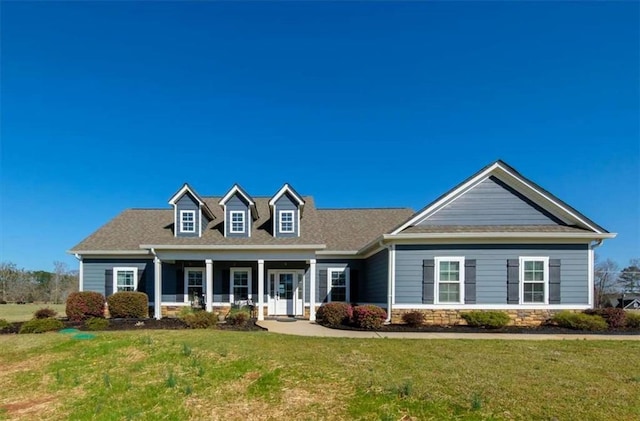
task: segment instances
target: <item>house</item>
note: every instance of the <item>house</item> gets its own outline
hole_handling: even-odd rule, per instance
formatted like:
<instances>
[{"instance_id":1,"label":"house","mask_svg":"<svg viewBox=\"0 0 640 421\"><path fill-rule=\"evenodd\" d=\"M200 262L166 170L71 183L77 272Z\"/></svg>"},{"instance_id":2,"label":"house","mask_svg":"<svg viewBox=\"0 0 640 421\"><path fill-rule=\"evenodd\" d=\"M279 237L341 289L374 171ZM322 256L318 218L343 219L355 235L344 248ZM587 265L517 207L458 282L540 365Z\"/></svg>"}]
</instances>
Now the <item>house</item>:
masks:
<instances>
[{"instance_id":1,"label":"house","mask_svg":"<svg viewBox=\"0 0 640 421\"><path fill-rule=\"evenodd\" d=\"M311 196L303 196L287 183L271 197L254 197L237 184L221 197L201 196L187 183L170 198L167 209L127 209L70 250L80 260L80 289L110 294L127 289L147 292L156 319L174 312L201 296L207 311L228 309L232 304L252 300L257 306L259 320L267 316L297 316L315 320L316 309L323 303L335 301L376 304L387 309L390 320L397 321L405 311L422 310L430 323L456 323L462 310L506 310L517 324L539 323L556 310L583 310L593 306L593 285L594 248L614 235L513 169L503 161L495 161L417 212L407 208L367 209L319 209Z\"/></svg>"}]
</instances>

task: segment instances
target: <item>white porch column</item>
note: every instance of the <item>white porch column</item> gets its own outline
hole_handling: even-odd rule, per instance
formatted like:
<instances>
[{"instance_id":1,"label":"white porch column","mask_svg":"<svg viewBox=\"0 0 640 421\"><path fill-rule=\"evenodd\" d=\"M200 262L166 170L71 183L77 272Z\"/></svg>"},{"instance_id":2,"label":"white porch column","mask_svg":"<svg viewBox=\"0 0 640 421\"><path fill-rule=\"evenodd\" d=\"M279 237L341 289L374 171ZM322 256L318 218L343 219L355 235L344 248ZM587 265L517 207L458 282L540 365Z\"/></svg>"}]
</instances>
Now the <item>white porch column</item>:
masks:
<instances>
[{"instance_id":1,"label":"white porch column","mask_svg":"<svg viewBox=\"0 0 640 421\"><path fill-rule=\"evenodd\" d=\"M315 289L316 281L316 259L310 259L309 280L309 298L310 304L309 321L316 321L316 311L315 307L316 301L315 293L316 293Z\"/></svg>"},{"instance_id":2,"label":"white porch column","mask_svg":"<svg viewBox=\"0 0 640 421\"><path fill-rule=\"evenodd\" d=\"M258 309L257 320L264 320L264 260L260 259L258 262Z\"/></svg>"},{"instance_id":3,"label":"white porch column","mask_svg":"<svg viewBox=\"0 0 640 421\"><path fill-rule=\"evenodd\" d=\"M162 317L161 311L162 289L162 265L161 261L158 257L154 257L154 262L154 318L160 320Z\"/></svg>"},{"instance_id":4,"label":"white porch column","mask_svg":"<svg viewBox=\"0 0 640 421\"><path fill-rule=\"evenodd\" d=\"M206 312L212 312L213 299L213 263L212 259L205 259L206 267Z\"/></svg>"}]
</instances>

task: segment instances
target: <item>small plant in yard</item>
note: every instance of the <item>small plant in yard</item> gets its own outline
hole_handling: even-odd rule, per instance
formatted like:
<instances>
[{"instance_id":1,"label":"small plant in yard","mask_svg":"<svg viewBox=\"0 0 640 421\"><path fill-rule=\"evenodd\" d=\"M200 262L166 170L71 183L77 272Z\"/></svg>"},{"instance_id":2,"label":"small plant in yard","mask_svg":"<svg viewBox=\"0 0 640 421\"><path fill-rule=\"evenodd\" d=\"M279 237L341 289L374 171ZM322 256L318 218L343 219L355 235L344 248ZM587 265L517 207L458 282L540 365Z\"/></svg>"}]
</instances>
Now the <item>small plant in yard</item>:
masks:
<instances>
[{"instance_id":1,"label":"small plant in yard","mask_svg":"<svg viewBox=\"0 0 640 421\"><path fill-rule=\"evenodd\" d=\"M33 319L26 322L22 325L19 332L20 334L35 333L42 333L46 332L59 330L64 327L63 323L59 320L52 318L48 318L44 319Z\"/></svg>"},{"instance_id":2,"label":"small plant in yard","mask_svg":"<svg viewBox=\"0 0 640 421\"><path fill-rule=\"evenodd\" d=\"M602 317L607 323L609 327L614 329L619 328L625 327L626 323L626 313L623 309L617 308L604 308L600 309L595 309L587 310L583 313L590 315L597 315Z\"/></svg>"},{"instance_id":3,"label":"small plant in yard","mask_svg":"<svg viewBox=\"0 0 640 421\"><path fill-rule=\"evenodd\" d=\"M606 330L608 326L603 317L596 315L590 315L582 313L576 313L568 311L563 311L554 315L551 321L561 327L578 330L597 331Z\"/></svg>"},{"instance_id":4,"label":"small plant in yard","mask_svg":"<svg viewBox=\"0 0 640 421\"><path fill-rule=\"evenodd\" d=\"M248 311L240 310L238 311L233 311L228 314L226 318L227 323L236 326L244 326L248 323L250 319L250 315Z\"/></svg>"},{"instance_id":5,"label":"small plant in yard","mask_svg":"<svg viewBox=\"0 0 640 421\"><path fill-rule=\"evenodd\" d=\"M410 311L402 315L402 321L406 324L410 326L415 327L419 326L423 324L425 320L425 314L419 311Z\"/></svg>"},{"instance_id":6,"label":"small plant in yard","mask_svg":"<svg viewBox=\"0 0 640 421\"><path fill-rule=\"evenodd\" d=\"M316 322L324 326L335 327L342 325L346 325L350 324L353 316L353 307L347 303L335 302L324 304L318 309L316 315Z\"/></svg>"},{"instance_id":7,"label":"small plant in yard","mask_svg":"<svg viewBox=\"0 0 640 421\"><path fill-rule=\"evenodd\" d=\"M353 307L353 321L356 326L364 329L375 330L382 328L387 317L385 310L380 307L373 305L364 305L360 306Z\"/></svg>"},{"instance_id":8,"label":"small plant in yard","mask_svg":"<svg viewBox=\"0 0 640 421\"><path fill-rule=\"evenodd\" d=\"M34 318L39 319L53 318L57 315L56 311L50 308L41 308L34 313Z\"/></svg>"},{"instance_id":9,"label":"small plant in yard","mask_svg":"<svg viewBox=\"0 0 640 421\"><path fill-rule=\"evenodd\" d=\"M471 311L460 315L466 321L469 326L476 327L480 327L494 329L500 328L505 326L509 323L510 319L507 313L498 311Z\"/></svg>"},{"instance_id":10,"label":"small plant in yard","mask_svg":"<svg viewBox=\"0 0 640 421\"><path fill-rule=\"evenodd\" d=\"M640 328L640 313L636 312L628 312L626 315L626 325L625 325L627 328L638 329Z\"/></svg>"},{"instance_id":11,"label":"small plant in yard","mask_svg":"<svg viewBox=\"0 0 640 421\"><path fill-rule=\"evenodd\" d=\"M192 353L192 349L188 344L184 343L183 344L182 351L182 355L186 356L190 356Z\"/></svg>"},{"instance_id":12,"label":"small plant in yard","mask_svg":"<svg viewBox=\"0 0 640 421\"><path fill-rule=\"evenodd\" d=\"M170 371L167 377L166 382L166 386L170 388L174 388L177 384L177 379L173 372L174 371Z\"/></svg>"},{"instance_id":13,"label":"small plant in yard","mask_svg":"<svg viewBox=\"0 0 640 421\"><path fill-rule=\"evenodd\" d=\"M483 400L481 394L480 394L476 392L472 395L471 400L471 410L476 411L480 410L481 409L483 404Z\"/></svg>"},{"instance_id":14,"label":"small plant in yard","mask_svg":"<svg viewBox=\"0 0 640 421\"><path fill-rule=\"evenodd\" d=\"M210 313L202 310L199 310L180 318L189 328L196 329L204 329L214 327L217 325L217 317L214 313Z\"/></svg>"},{"instance_id":15,"label":"small plant in yard","mask_svg":"<svg viewBox=\"0 0 640 421\"><path fill-rule=\"evenodd\" d=\"M104 309L105 299L103 295L96 292L85 291L81 292L70 293L66 303L66 313L69 319L73 321L81 321L91 317L104 317Z\"/></svg>"},{"instance_id":16,"label":"small plant in yard","mask_svg":"<svg viewBox=\"0 0 640 421\"><path fill-rule=\"evenodd\" d=\"M109 296L107 299L109 311L112 318L145 318L148 314L148 297L145 293L130 291L122 291Z\"/></svg>"},{"instance_id":17,"label":"small plant in yard","mask_svg":"<svg viewBox=\"0 0 640 421\"><path fill-rule=\"evenodd\" d=\"M9 326L9 323L4 319L0 319L0 330L1 330Z\"/></svg>"},{"instance_id":18,"label":"small plant in yard","mask_svg":"<svg viewBox=\"0 0 640 421\"><path fill-rule=\"evenodd\" d=\"M108 319L100 318L93 317L91 318L86 320L84 324L87 329L93 331L97 331L106 330L109 326L110 323Z\"/></svg>"}]
</instances>

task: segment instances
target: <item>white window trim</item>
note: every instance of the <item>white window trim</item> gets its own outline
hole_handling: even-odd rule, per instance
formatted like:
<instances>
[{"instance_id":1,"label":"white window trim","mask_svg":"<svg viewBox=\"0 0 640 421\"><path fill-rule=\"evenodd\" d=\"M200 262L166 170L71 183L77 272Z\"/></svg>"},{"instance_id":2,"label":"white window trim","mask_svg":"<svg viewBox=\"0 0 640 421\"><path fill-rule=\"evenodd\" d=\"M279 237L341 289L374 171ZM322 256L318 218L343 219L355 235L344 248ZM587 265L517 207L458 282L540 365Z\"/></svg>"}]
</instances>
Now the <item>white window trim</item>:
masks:
<instances>
[{"instance_id":1,"label":"white window trim","mask_svg":"<svg viewBox=\"0 0 640 421\"><path fill-rule=\"evenodd\" d=\"M531 305L549 305L549 257L525 256L519 256L519 303L526 306ZM529 261L543 261L544 278L542 282L538 281L527 281L527 283L542 283L544 286L544 302L524 302L524 262Z\"/></svg>"},{"instance_id":2,"label":"white window trim","mask_svg":"<svg viewBox=\"0 0 640 421\"><path fill-rule=\"evenodd\" d=\"M230 233L234 234L245 233L245 212L243 211L230 211L229 232ZM234 230L233 225L234 221L233 220L234 215L241 215L242 217L242 229L240 230Z\"/></svg>"},{"instance_id":3,"label":"white window trim","mask_svg":"<svg viewBox=\"0 0 640 421\"><path fill-rule=\"evenodd\" d=\"M294 215L295 211L291 210L280 210L278 214L279 214L279 229L280 233L295 233L295 228ZM291 230L284 230L283 227L283 223L282 216L285 214L290 214L291 216Z\"/></svg>"},{"instance_id":4,"label":"white window trim","mask_svg":"<svg viewBox=\"0 0 640 421\"><path fill-rule=\"evenodd\" d=\"M196 214L195 216L196 211L194 210L181 210L180 213L180 232L183 233L195 233L196 231ZM192 220L193 228L192 230L188 230L184 229L184 222L183 216L187 214L191 214L192 216Z\"/></svg>"},{"instance_id":5,"label":"white window trim","mask_svg":"<svg viewBox=\"0 0 640 421\"><path fill-rule=\"evenodd\" d=\"M434 257L434 304L465 304L465 257L455 256L449 257ZM459 269L460 277L459 282L459 289L460 293L458 302L440 302L439 296L440 276L440 262L459 262ZM455 283L451 281L442 281L446 283Z\"/></svg>"},{"instance_id":6,"label":"white window trim","mask_svg":"<svg viewBox=\"0 0 640 421\"><path fill-rule=\"evenodd\" d=\"M247 281L248 283L248 288L247 295L249 300L253 299L252 298L252 267L234 267L230 268L229 291L229 301L231 304L235 304L234 289L234 276L235 272L248 272L248 277Z\"/></svg>"},{"instance_id":7,"label":"white window trim","mask_svg":"<svg viewBox=\"0 0 640 421\"><path fill-rule=\"evenodd\" d=\"M117 278L118 272L125 271L133 271L134 281L133 290L137 292L138 284L138 268L136 267L114 267L113 270L113 293L119 292L118 291Z\"/></svg>"},{"instance_id":8,"label":"white window trim","mask_svg":"<svg viewBox=\"0 0 640 421\"><path fill-rule=\"evenodd\" d=\"M332 303L332 295L331 293L333 288L332 281L332 273L336 272L340 273L341 272L345 272L345 302L350 303L350 267L344 267L342 268L327 268L327 301Z\"/></svg>"},{"instance_id":9,"label":"white window trim","mask_svg":"<svg viewBox=\"0 0 640 421\"><path fill-rule=\"evenodd\" d=\"M190 298L188 295L188 289L189 285L188 282L188 278L189 272L201 272L203 281L202 284L203 290L203 294L206 294L206 275L205 268L201 267L190 267L184 269L184 303L190 303Z\"/></svg>"}]
</instances>

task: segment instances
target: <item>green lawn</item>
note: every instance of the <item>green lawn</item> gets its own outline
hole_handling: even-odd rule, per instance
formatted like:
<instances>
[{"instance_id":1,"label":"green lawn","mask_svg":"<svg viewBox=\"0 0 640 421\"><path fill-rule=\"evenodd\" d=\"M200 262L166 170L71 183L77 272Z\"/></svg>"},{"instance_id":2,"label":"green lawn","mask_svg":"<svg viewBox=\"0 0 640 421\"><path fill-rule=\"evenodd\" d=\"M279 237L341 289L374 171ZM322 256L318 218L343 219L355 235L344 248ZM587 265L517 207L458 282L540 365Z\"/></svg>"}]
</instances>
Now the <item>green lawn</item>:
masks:
<instances>
[{"instance_id":1,"label":"green lawn","mask_svg":"<svg viewBox=\"0 0 640 421\"><path fill-rule=\"evenodd\" d=\"M377 339L308 338L270 334L265 332L197 331L102 332L93 340L77 340L60 333L0 336L0 418L18 419L167 419L172 420L195 419L344 419L399 420L494 419L595 420L599 419L640 420L640 342L568 341L395 340Z\"/></svg>"},{"instance_id":2,"label":"green lawn","mask_svg":"<svg viewBox=\"0 0 640 421\"><path fill-rule=\"evenodd\" d=\"M9 322L26 321L31 319L36 311L42 308L53 308L58 314L58 316L62 317L66 316L65 309L65 304L35 304L26 304L22 305L14 304L6 304L0 305L0 319L4 319Z\"/></svg>"}]
</instances>

